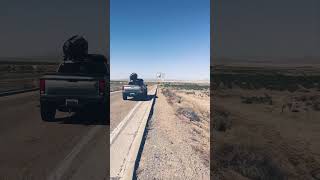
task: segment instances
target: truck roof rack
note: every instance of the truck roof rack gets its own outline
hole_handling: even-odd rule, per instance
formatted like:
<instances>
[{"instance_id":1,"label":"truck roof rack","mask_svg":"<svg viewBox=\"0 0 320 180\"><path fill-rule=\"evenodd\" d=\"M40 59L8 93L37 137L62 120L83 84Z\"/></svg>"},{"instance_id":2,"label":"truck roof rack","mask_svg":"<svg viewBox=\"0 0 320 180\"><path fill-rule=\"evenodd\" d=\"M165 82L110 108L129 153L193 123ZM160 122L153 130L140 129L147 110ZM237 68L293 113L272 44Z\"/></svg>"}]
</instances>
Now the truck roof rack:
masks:
<instances>
[{"instance_id":1,"label":"truck roof rack","mask_svg":"<svg viewBox=\"0 0 320 180\"><path fill-rule=\"evenodd\" d=\"M64 60L64 63L78 63L85 62L83 63L88 62L104 62L108 64L109 64L109 62L107 58L103 55L97 54L89 54L85 57L80 59L75 60L73 59Z\"/></svg>"}]
</instances>

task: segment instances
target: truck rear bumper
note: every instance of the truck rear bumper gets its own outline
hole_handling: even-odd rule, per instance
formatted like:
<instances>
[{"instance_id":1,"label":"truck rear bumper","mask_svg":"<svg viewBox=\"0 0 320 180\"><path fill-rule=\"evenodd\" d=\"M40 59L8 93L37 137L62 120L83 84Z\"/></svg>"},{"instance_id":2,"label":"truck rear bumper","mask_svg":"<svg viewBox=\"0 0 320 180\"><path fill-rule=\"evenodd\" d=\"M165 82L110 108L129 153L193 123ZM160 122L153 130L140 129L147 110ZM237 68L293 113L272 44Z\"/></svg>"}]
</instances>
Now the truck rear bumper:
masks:
<instances>
[{"instance_id":1,"label":"truck rear bumper","mask_svg":"<svg viewBox=\"0 0 320 180\"><path fill-rule=\"evenodd\" d=\"M138 92L123 92L123 95L130 97L136 97L142 95L142 93Z\"/></svg>"},{"instance_id":2,"label":"truck rear bumper","mask_svg":"<svg viewBox=\"0 0 320 180\"><path fill-rule=\"evenodd\" d=\"M40 98L40 102L42 105L44 104L52 106L54 106L58 109L62 111L70 111L68 110L76 111L81 110L85 108L97 108L98 106L105 105L107 104L107 100L103 97L86 98L82 97L55 97L41 96ZM66 102L67 99L74 99L78 100L78 103L77 104L67 105Z\"/></svg>"}]
</instances>

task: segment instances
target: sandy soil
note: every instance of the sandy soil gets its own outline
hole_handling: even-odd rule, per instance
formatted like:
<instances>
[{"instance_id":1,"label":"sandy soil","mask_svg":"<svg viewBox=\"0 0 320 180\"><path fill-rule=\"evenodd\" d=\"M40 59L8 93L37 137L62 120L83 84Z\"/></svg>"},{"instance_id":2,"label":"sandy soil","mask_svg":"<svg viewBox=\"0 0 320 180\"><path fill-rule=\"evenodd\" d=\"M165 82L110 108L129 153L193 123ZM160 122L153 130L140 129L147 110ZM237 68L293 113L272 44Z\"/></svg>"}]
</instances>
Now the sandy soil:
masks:
<instances>
[{"instance_id":1,"label":"sandy soil","mask_svg":"<svg viewBox=\"0 0 320 180\"><path fill-rule=\"evenodd\" d=\"M320 98L320 92L316 90L311 90L301 89L293 93L287 91L255 90L245 90L237 88L231 89L221 89L214 92L213 123L215 128L213 130L214 137L212 140L214 152L213 155L213 163L214 177L217 179L311 179L320 179L320 116L319 106Z\"/></svg>"},{"instance_id":2,"label":"sandy soil","mask_svg":"<svg viewBox=\"0 0 320 180\"><path fill-rule=\"evenodd\" d=\"M39 77L46 73L50 73L55 72L58 66L58 64L53 64L55 63L49 64L25 63L26 64L20 63L12 63L8 64L0 63L0 92L8 91L13 90L18 90L34 88L38 87L38 81Z\"/></svg>"},{"instance_id":3,"label":"sandy soil","mask_svg":"<svg viewBox=\"0 0 320 180\"><path fill-rule=\"evenodd\" d=\"M128 83L124 81L115 81L111 80L110 83L110 92L117 91L121 90L123 85Z\"/></svg>"},{"instance_id":4,"label":"sandy soil","mask_svg":"<svg viewBox=\"0 0 320 180\"><path fill-rule=\"evenodd\" d=\"M209 124L209 105L210 99L207 93L202 93L196 90L195 94L181 90L177 91L170 90L172 96L164 95L164 89L158 89L158 97L155 104L153 115L148 124L146 138L139 165L136 171L137 179L209 179Z\"/></svg>"}]
</instances>

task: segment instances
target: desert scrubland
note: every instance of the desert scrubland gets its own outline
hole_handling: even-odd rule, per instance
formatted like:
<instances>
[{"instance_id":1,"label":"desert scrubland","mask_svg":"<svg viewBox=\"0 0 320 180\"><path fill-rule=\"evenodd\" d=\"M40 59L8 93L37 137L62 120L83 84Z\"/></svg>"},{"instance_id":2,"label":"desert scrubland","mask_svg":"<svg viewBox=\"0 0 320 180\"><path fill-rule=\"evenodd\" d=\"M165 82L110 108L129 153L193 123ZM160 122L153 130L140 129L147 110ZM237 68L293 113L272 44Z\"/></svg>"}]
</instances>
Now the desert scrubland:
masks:
<instances>
[{"instance_id":1,"label":"desert scrubland","mask_svg":"<svg viewBox=\"0 0 320 180\"><path fill-rule=\"evenodd\" d=\"M211 138L212 144L212 175L217 179L320 179L320 82L320 69L312 66L288 67L271 67L221 66L217 65L212 67L211 72L211 78L213 79L212 104L212 129L213 137Z\"/></svg>"}]
</instances>

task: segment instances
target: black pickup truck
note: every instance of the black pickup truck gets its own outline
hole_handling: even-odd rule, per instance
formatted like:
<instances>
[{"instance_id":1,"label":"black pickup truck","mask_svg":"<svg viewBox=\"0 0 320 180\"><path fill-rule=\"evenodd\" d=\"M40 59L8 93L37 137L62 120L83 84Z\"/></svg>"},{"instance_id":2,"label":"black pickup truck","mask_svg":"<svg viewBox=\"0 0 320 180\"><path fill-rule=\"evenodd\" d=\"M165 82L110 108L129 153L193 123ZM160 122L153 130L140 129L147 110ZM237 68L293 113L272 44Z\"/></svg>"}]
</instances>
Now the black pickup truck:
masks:
<instances>
[{"instance_id":1,"label":"black pickup truck","mask_svg":"<svg viewBox=\"0 0 320 180\"><path fill-rule=\"evenodd\" d=\"M106 122L109 116L109 66L105 57L101 55L89 55L87 59L82 61L66 61L61 63L56 73L52 74L47 74L40 78L40 95L41 117L43 121L54 121L55 119L56 110L64 112L80 112L85 110L89 110L94 115L98 116L99 120Z\"/></svg>"},{"instance_id":2,"label":"black pickup truck","mask_svg":"<svg viewBox=\"0 0 320 180\"><path fill-rule=\"evenodd\" d=\"M130 80L128 83L128 85L123 85L122 90L123 100L127 100L127 97L135 97L145 99L148 97L148 92L147 85L145 84L143 79L139 79L136 73L132 73L130 76Z\"/></svg>"}]
</instances>

